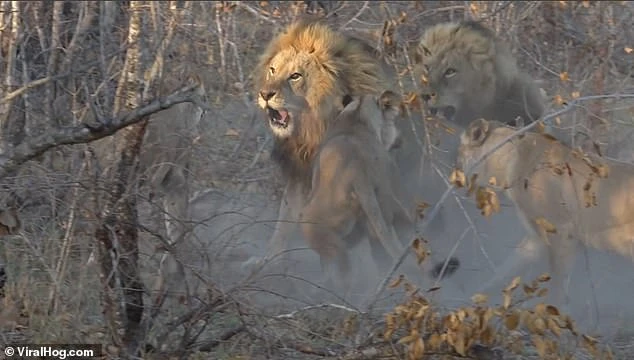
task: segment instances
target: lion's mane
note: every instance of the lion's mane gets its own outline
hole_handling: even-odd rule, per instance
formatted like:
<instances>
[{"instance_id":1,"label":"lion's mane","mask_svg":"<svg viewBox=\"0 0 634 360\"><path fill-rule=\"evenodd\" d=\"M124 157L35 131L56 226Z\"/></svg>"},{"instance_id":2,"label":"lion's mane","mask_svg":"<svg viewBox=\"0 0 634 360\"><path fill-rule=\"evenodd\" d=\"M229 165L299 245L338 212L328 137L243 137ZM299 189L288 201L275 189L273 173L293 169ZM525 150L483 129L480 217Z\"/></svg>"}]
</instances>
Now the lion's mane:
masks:
<instances>
[{"instance_id":1,"label":"lion's mane","mask_svg":"<svg viewBox=\"0 0 634 360\"><path fill-rule=\"evenodd\" d=\"M273 38L265 50L256 69L255 82L259 89L265 83L270 61L281 51L292 49L295 54L307 54L312 58L311 67L303 70L313 79L305 99L309 108L301 114L298 120L299 128L293 137L281 139L276 137L272 157L279 164L286 179L292 181L307 182L310 178L310 167L316 151L322 141L329 124L343 108L341 101L344 95L359 95L369 93L375 94L381 91L384 77L380 64L372 47L360 40L336 31L321 21L311 20L300 20L291 25L282 33Z\"/></svg>"}]
</instances>

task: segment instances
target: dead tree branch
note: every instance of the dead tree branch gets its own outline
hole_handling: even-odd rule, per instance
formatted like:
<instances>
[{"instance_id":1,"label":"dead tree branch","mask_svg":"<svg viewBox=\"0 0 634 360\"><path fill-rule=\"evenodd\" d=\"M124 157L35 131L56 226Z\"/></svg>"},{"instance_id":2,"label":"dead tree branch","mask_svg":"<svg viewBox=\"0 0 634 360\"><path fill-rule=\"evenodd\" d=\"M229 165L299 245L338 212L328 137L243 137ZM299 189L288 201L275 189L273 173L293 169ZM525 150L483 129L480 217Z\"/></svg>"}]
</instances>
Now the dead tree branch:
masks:
<instances>
[{"instance_id":1,"label":"dead tree branch","mask_svg":"<svg viewBox=\"0 0 634 360\"><path fill-rule=\"evenodd\" d=\"M199 85L188 85L167 96L155 99L140 107L113 119L100 119L97 125L84 124L59 130L50 134L44 134L26 141L4 154L0 154L0 179L22 164L40 155L46 151L59 146L86 143L109 136L128 126L139 122L149 115L168 108L179 103L192 102L202 106L201 101L196 94Z\"/></svg>"}]
</instances>

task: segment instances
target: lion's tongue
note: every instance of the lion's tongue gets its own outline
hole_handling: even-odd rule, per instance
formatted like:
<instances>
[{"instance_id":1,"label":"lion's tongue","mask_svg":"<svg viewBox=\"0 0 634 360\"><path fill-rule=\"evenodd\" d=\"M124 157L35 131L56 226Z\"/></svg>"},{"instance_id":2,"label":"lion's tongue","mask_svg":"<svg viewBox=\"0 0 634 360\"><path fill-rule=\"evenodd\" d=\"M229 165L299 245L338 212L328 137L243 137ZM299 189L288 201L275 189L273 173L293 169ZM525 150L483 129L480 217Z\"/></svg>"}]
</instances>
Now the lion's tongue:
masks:
<instances>
[{"instance_id":1,"label":"lion's tongue","mask_svg":"<svg viewBox=\"0 0 634 360\"><path fill-rule=\"evenodd\" d=\"M288 112L285 110L278 110L276 118L275 117L276 122L282 125L287 125L288 116Z\"/></svg>"}]
</instances>

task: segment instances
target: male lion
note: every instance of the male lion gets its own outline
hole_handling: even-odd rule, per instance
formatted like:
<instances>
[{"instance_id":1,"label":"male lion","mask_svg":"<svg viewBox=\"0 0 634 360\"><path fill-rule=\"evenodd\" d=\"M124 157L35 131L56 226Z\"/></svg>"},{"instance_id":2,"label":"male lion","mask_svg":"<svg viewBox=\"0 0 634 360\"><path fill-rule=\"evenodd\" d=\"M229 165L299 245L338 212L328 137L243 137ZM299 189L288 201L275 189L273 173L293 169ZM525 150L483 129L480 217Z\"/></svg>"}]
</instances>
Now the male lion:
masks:
<instances>
[{"instance_id":1,"label":"male lion","mask_svg":"<svg viewBox=\"0 0 634 360\"><path fill-rule=\"evenodd\" d=\"M349 102L328 131L314 161L312 171L312 188L300 219L303 233L309 246L319 254L323 269L344 290L349 288L349 261L347 249L357 244L360 239L368 236L373 258L379 269L384 273L387 254L395 261L403 251L403 246L395 232L394 222L398 218L413 226L415 220L414 214L402 204L399 192L400 180L396 166L388 151L399 137L394 122L400 114L400 100L394 92L386 91L379 97L366 95L343 101ZM334 261L343 277L340 282L332 271Z\"/></svg>"},{"instance_id":2,"label":"male lion","mask_svg":"<svg viewBox=\"0 0 634 360\"><path fill-rule=\"evenodd\" d=\"M454 122L464 128L472 121L481 117L514 125L518 117L522 118L524 123L529 123L541 116L544 111L543 97L533 80L519 69L514 58L505 43L499 40L493 32L478 22L467 21L460 23L443 23L435 25L424 32L416 49L415 59L417 71L427 85L429 92L422 95L428 102L433 113L439 111L449 120Z\"/></svg>"},{"instance_id":3,"label":"male lion","mask_svg":"<svg viewBox=\"0 0 634 360\"><path fill-rule=\"evenodd\" d=\"M540 255L546 245L553 280L554 300L561 303L564 298L563 280L570 270L578 243L600 249L608 250L623 256L633 256L634 246L634 167L627 164L584 154L577 150L573 150L550 136L536 133L527 133L512 140L496 150L466 176L477 174L476 182L481 185L493 182L502 189L513 203L529 234L525 238L526 249L518 248L514 257L508 258L502 268L485 288L497 288L508 274L514 275ZM473 122L462 135L457 160L458 167L467 170L482 156L488 153L500 142L514 133L513 129L498 122L480 119Z\"/></svg>"},{"instance_id":4,"label":"male lion","mask_svg":"<svg viewBox=\"0 0 634 360\"><path fill-rule=\"evenodd\" d=\"M382 87L384 76L378 61L367 45L360 41L337 32L321 22L311 21L300 21L289 26L285 32L272 39L261 58L257 68L256 81L258 88L258 105L267 113L270 127L275 139L272 157L279 165L287 182L281 203L276 228L269 244L269 255L276 254L288 248L290 239L298 236L297 215L304 205L311 187L311 167L316 152L330 123L343 108L342 100L345 95L355 96L367 93L372 94Z\"/></svg>"}]
</instances>

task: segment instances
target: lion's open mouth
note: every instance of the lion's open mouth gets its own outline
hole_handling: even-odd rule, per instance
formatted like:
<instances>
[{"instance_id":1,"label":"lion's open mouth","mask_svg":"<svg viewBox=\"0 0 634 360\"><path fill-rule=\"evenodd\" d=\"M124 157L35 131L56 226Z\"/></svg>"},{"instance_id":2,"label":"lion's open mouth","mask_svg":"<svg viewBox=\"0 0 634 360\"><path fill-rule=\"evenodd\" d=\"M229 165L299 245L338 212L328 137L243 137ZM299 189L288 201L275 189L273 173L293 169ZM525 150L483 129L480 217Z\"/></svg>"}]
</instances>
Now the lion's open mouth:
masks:
<instances>
[{"instance_id":1,"label":"lion's open mouth","mask_svg":"<svg viewBox=\"0 0 634 360\"><path fill-rule=\"evenodd\" d=\"M287 128L289 123L290 117L288 113L288 111L281 109L283 110L277 110L270 108L268 108L267 112L268 110L269 120L271 125L283 128Z\"/></svg>"},{"instance_id":2,"label":"lion's open mouth","mask_svg":"<svg viewBox=\"0 0 634 360\"><path fill-rule=\"evenodd\" d=\"M431 107L430 110L431 114L435 116L435 115L439 114L443 116L446 120L452 121L456 112L456 111L455 107L451 106L447 106L443 107Z\"/></svg>"}]
</instances>

